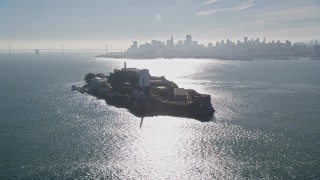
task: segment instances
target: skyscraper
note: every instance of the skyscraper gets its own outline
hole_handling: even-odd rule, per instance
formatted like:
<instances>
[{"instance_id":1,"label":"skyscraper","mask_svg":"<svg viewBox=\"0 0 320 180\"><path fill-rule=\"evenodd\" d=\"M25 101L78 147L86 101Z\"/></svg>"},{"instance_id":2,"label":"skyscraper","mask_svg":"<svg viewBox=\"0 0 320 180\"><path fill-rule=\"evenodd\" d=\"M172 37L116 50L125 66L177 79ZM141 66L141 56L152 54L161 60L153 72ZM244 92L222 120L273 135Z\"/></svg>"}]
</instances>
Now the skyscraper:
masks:
<instances>
[{"instance_id":1,"label":"skyscraper","mask_svg":"<svg viewBox=\"0 0 320 180\"><path fill-rule=\"evenodd\" d=\"M192 41L192 36L191 35L187 35L186 38L185 44L187 47L191 47Z\"/></svg>"},{"instance_id":2,"label":"skyscraper","mask_svg":"<svg viewBox=\"0 0 320 180\"><path fill-rule=\"evenodd\" d=\"M169 40L167 40L166 44L168 48L174 48L174 46L173 37L171 33L171 39Z\"/></svg>"},{"instance_id":3,"label":"skyscraper","mask_svg":"<svg viewBox=\"0 0 320 180\"><path fill-rule=\"evenodd\" d=\"M138 45L137 41L133 41L132 48L136 49L137 47L138 49Z\"/></svg>"},{"instance_id":4,"label":"skyscraper","mask_svg":"<svg viewBox=\"0 0 320 180\"><path fill-rule=\"evenodd\" d=\"M244 42L245 44L248 43L248 37L244 37Z\"/></svg>"}]
</instances>

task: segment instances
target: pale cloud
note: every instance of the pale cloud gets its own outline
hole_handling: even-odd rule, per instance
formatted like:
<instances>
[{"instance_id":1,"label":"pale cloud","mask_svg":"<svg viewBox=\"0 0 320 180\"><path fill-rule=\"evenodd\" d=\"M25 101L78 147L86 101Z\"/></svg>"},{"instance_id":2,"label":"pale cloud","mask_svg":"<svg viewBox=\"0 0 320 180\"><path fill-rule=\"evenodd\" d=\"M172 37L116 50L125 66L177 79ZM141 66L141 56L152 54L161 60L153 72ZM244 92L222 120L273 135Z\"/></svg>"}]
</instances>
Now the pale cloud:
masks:
<instances>
[{"instance_id":1,"label":"pale cloud","mask_svg":"<svg viewBox=\"0 0 320 180\"><path fill-rule=\"evenodd\" d=\"M317 35L320 30L320 25L314 25L312 26L306 26L290 28L272 29L267 30L263 31L259 31L253 32L256 34L262 36L272 37L276 39L286 40L289 39L294 41L298 41L312 39L316 39L320 37Z\"/></svg>"},{"instance_id":2,"label":"pale cloud","mask_svg":"<svg viewBox=\"0 0 320 180\"><path fill-rule=\"evenodd\" d=\"M195 8L208 5L215 3L221 0L208 0L195 6L192 8Z\"/></svg>"},{"instance_id":3,"label":"pale cloud","mask_svg":"<svg viewBox=\"0 0 320 180\"><path fill-rule=\"evenodd\" d=\"M188 9L192 6L194 5L197 0L175 0L175 3L171 6L163 7L162 10L167 11L175 11L179 9Z\"/></svg>"},{"instance_id":4,"label":"pale cloud","mask_svg":"<svg viewBox=\"0 0 320 180\"><path fill-rule=\"evenodd\" d=\"M319 7L310 5L311 6L300 7L296 7L288 9L268 9L257 11L255 14L256 19L252 21L250 21L246 23L244 23L248 25L267 24L271 24L281 22L296 21L305 20L309 19L320 18L320 9Z\"/></svg>"},{"instance_id":5,"label":"pale cloud","mask_svg":"<svg viewBox=\"0 0 320 180\"><path fill-rule=\"evenodd\" d=\"M195 14L197 16L206 16L210 15L214 13L223 12L235 12L244 10L249 8L253 6L254 6L254 0L249 0L245 2L244 2L239 5L235 7L232 7L217 9L208 10L204 11L200 11Z\"/></svg>"},{"instance_id":6,"label":"pale cloud","mask_svg":"<svg viewBox=\"0 0 320 180\"><path fill-rule=\"evenodd\" d=\"M231 12L244 10L245 9L252 7L254 4L254 2L253 4L254 0L250 0L242 3L238 6L230 9Z\"/></svg>"},{"instance_id":7,"label":"pale cloud","mask_svg":"<svg viewBox=\"0 0 320 180\"><path fill-rule=\"evenodd\" d=\"M218 41L225 39L230 39L234 41L238 40L242 40L243 37L247 36L255 38L266 38L268 42L275 40L281 40L282 42L286 40L290 40L294 42L309 40L314 39L319 39L318 32L320 32L320 25L316 24L307 26L287 27L281 28L266 28L259 30L244 25L238 24L234 26L224 26L216 27L207 32L207 30L200 34L204 40L209 39L213 42Z\"/></svg>"},{"instance_id":8,"label":"pale cloud","mask_svg":"<svg viewBox=\"0 0 320 180\"><path fill-rule=\"evenodd\" d=\"M189 6L193 4L195 4L193 3L197 0L176 0L176 4L179 6Z\"/></svg>"}]
</instances>

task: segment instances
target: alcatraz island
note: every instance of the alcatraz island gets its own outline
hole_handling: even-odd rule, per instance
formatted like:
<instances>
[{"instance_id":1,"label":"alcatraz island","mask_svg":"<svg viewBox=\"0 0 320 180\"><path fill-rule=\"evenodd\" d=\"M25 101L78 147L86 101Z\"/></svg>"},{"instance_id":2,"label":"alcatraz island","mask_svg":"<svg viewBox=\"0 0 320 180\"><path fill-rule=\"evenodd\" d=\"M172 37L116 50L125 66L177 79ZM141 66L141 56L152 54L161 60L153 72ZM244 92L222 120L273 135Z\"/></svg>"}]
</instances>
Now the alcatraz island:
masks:
<instances>
[{"instance_id":1,"label":"alcatraz island","mask_svg":"<svg viewBox=\"0 0 320 180\"><path fill-rule=\"evenodd\" d=\"M150 75L148 69L126 68L126 62L124 62L124 68L116 69L108 75L105 75L101 73L96 74L90 73L85 75L84 77L86 84L80 87L73 85L72 90L90 94L98 98L104 99L109 105L128 109L133 114L139 117L165 115L179 117L184 117L197 119L203 121L210 120L215 111L211 103L211 96L206 94L201 94L192 89L179 88L174 82L167 80L164 76L158 77Z\"/></svg>"}]
</instances>

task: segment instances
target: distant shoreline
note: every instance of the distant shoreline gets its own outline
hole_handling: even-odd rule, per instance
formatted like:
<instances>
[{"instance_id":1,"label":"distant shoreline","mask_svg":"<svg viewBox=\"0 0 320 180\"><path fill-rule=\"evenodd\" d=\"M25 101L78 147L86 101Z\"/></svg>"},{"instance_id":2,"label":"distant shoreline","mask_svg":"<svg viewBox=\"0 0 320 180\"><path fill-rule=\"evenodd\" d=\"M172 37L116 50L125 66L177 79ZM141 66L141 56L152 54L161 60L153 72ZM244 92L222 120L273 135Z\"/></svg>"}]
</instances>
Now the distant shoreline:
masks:
<instances>
[{"instance_id":1,"label":"distant shoreline","mask_svg":"<svg viewBox=\"0 0 320 180\"><path fill-rule=\"evenodd\" d=\"M258 58L246 57L208 57L204 56L202 57L196 56L192 57L188 56L174 56L170 57L166 56L137 56L118 54L103 54L99 55L94 56L96 57L108 58L121 59L208 59L227 60L241 60L245 61L262 60L320 60L320 56L319 58L317 57L262 57Z\"/></svg>"}]
</instances>

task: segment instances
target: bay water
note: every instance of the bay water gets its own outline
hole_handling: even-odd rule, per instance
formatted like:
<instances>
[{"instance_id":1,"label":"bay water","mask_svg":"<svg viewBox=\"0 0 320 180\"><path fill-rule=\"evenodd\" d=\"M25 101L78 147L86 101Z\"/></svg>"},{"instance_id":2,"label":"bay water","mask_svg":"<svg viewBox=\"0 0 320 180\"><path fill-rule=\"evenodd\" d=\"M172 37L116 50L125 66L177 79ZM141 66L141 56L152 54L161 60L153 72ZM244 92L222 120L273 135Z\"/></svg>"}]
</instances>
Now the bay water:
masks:
<instances>
[{"instance_id":1,"label":"bay water","mask_svg":"<svg viewBox=\"0 0 320 180\"><path fill-rule=\"evenodd\" d=\"M24 53L10 55L0 53L0 179L181 179L320 179L320 61L302 60L276 60L234 61L203 59L117 59L95 58L94 54L82 53L67 53L62 55L53 53L44 53L37 56ZM212 103L216 111L214 117L208 122L201 122L193 119L165 116L145 117L142 122L140 118L133 115L125 109L107 105L104 100L98 99L89 95L71 91L71 85L82 85L84 75L90 72L107 74L117 68L122 68L125 60L128 67L149 68L151 75L163 76L175 82L180 87L194 89L199 92L211 95Z\"/></svg>"}]
</instances>

